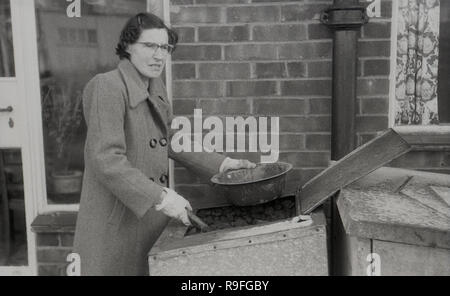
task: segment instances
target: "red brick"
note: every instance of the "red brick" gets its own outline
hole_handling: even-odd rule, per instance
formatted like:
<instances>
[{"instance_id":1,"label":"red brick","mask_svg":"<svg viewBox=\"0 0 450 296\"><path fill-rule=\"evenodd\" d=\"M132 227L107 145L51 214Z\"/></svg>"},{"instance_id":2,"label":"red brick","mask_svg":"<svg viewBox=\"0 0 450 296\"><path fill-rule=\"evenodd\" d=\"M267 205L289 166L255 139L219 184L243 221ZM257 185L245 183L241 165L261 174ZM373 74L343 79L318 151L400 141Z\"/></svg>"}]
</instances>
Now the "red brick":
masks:
<instances>
[{"instance_id":1,"label":"red brick","mask_svg":"<svg viewBox=\"0 0 450 296\"><path fill-rule=\"evenodd\" d=\"M308 34L308 38L309 40L320 39L329 39L333 38L333 33L328 27L323 24L319 23L311 23L313 24L308 24L308 30L307 28Z\"/></svg>"},{"instance_id":2,"label":"red brick","mask_svg":"<svg viewBox=\"0 0 450 296\"><path fill-rule=\"evenodd\" d=\"M330 152L281 152L279 158L280 161L291 163L295 167L327 167L330 159Z\"/></svg>"},{"instance_id":3,"label":"red brick","mask_svg":"<svg viewBox=\"0 0 450 296\"><path fill-rule=\"evenodd\" d=\"M201 100L200 104L200 108L202 109L204 114L215 114L213 115L222 114L226 115L243 114L250 114L250 101L245 99L214 99L212 100Z\"/></svg>"},{"instance_id":4,"label":"red brick","mask_svg":"<svg viewBox=\"0 0 450 296\"><path fill-rule=\"evenodd\" d=\"M248 159L249 161L256 162L254 163L260 162L261 158L261 152L254 153L244 152L228 152L223 154L231 158L236 159Z\"/></svg>"},{"instance_id":5,"label":"red brick","mask_svg":"<svg viewBox=\"0 0 450 296\"><path fill-rule=\"evenodd\" d=\"M195 42L195 28L191 27L175 27L174 30L178 33L179 39L178 43L188 43Z\"/></svg>"},{"instance_id":6,"label":"red brick","mask_svg":"<svg viewBox=\"0 0 450 296\"><path fill-rule=\"evenodd\" d=\"M323 77L325 78L332 77L332 62L330 61L321 61L319 62L309 62L308 65L308 77L316 78L317 77Z\"/></svg>"},{"instance_id":7,"label":"red brick","mask_svg":"<svg viewBox=\"0 0 450 296\"><path fill-rule=\"evenodd\" d=\"M194 0L170 0L170 4L173 5L190 5L194 4Z\"/></svg>"},{"instance_id":8,"label":"red brick","mask_svg":"<svg viewBox=\"0 0 450 296\"><path fill-rule=\"evenodd\" d=\"M376 133L373 133L369 134L360 134L359 137L358 142L358 146L362 145L368 142L376 137L377 135Z\"/></svg>"},{"instance_id":9,"label":"red brick","mask_svg":"<svg viewBox=\"0 0 450 296\"><path fill-rule=\"evenodd\" d=\"M307 77L307 70L306 63L300 62L292 62L287 64L288 72L289 77L303 78Z\"/></svg>"},{"instance_id":10,"label":"red brick","mask_svg":"<svg viewBox=\"0 0 450 296\"><path fill-rule=\"evenodd\" d=\"M255 68L255 74L256 78L282 78L287 76L286 72L286 68L284 63L256 63Z\"/></svg>"},{"instance_id":11,"label":"red brick","mask_svg":"<svg viewBox=\"0 0 450 296\"><path fill-rule=\"evenodd\" d=\"M37 246L58 246L59 244L59 239L58 234L54 233L45 234L41 233L40 233L36 235L37 242Z\"/></svg>"},{"instance_id":12,"label":"red brick","mask_svg":"<svg viewBox=\"0 0 450 296\"><path fill-rule=\"evenodd\" d=\"M381 17L390 19L392 16L392 2L391 0L381 1Z\"/></svg>"},{"instance_id":13,"label":"red brick","mask_svg":"<svg viewBox=\"0 0 450 296\"><path fill-rule=\"evenodd\" d=\"M221 47L217 45L179 45L173 55L173 61L182 60L221 60Z\"/></svg>"},{"instance_id":14,"label":"red brick","mask_svg":"<svg viewBox=\"0 0 450 296\"><path fill-rule=\"evenodd\" d=\"M324 169L312 168L307 168L303 169L301 168L299 169L297 168L290 171L287 176L287 182L286 186L287 188L287 192L291 192L295 193L298 188L298 187L303 185L312 178L321 172Z\"/></svg>"},{"instance_id":15,"label":"red brick","mask_svg":"<svg viewBox=\"0 0 450 296\"><path fill-rule=\"evenodd\" d=\"M173 95L175 98L208 97L219 97L223 96L224 92L222 82L218 81L174 81L173 86Z\"/></svg>"},{"instance_id":16,"label":"red brick","mask_svg":"<svg viewBox=\"0 0 450 296\"><path fill-rule=\"evenodd\" d=\"M364 74L364 76L380 75L384 75L388 76L390 71L390 60L382 60L378 59L376 60L367 60L363 62Z\"/></svg>"},{"instance_id":17,"label":"red brick","mask_svg":"<svg viewBox=\"0 0 450 296\"><path fill-rule=\"evenodd\" d=\"M74 242L74 234L61 234L60 237L61 241L61 245L65 247L72 247Z\"/></svg>"},{"instance_id":18,"label":"red brick","mask_svg":"<svg viewBox=\"0 0 450 296\"><path fill-rule=\"evenodd\" d=\"M183 79L191 79L196 77L195 68L195 64L179 64L173 63L172 66L172 72L173 78L174 80Z\"/></svg>"},{"instance_id":19,"label":"red brick","mask_svg":"<svg viewBox=\"0 0 450 296\"><path fill-rule=\"evenodd\" d=\"M363 34L364 38L390 38L391 34L391 24L387 22L369 22L369 23L363 26Z\"/></svg>"},{"instance_id":20,"label":"red brick","mask_svg":"<svg viewBox=\"0 0 450 296\"><path fill-rule=\"evenodd\" d=\"M277 59L277 50L275 45L269 44L247 44L245 45L235 45L225 46L225 58L228 60L260 60L273 59Z\"/></svg>"},{"instance_id":21,"label":"red brick","mask_svg":"<svg viewBox=\"0 0 450 296\"><path fill-rule=\"evenodd\" d=\"M217 26L215 27L199 27L198 32L198 40L201 42L233 42L244 41L249 40L249 26Z\"/></svg>"},{"instance_id":22,"label":"red brick","mask_svg":"<svg viewBox=\"0 0 450 296\"><path fill-rule=\"evenodd\" d=\"M38 262L47 263L65 263L66 261L67 255L71 253L73 251L62 249L53 248L51 249L38 249L37 252L37 258Z\"/></svg>"},{"instance_id":23,"label":"red brick","mask_svg":"<svg viewBox=\"0 0 450 296\"><path fill-rule=\"evenodd\" d=\"M361 110L362 114L388 114L388 99L386 98L366 98L360 100L361 106Z\"/></svg>"},{"instance_id":24,"label":"red brick","mask_svg":"<svg viewBox=\"0 0 450 296\"><path fill-rule=\"evenodd\" d=\"M309 95L323 96L327 96L331 95L331 80L297 80L293 81L281 81L281 91L282 95L300 95L304 96Z\"/></svg>"},{"instance_id":25,"label":"red brick","mask_svg":"<svg viewBox=\"0 0 450 296\"><path fill-rule=\"evenodd\" d=\"M309 99L309 114L324 114L326 115L331 114L331 98L317 98L313 99Z\"/></svg>"},{"instance_id":26,"label":"red brick","mask_svg":"<svg viewBox=\"0 0 450 296\"><path fill-rule=\"evenodd\" d=\"M306 136L306 148L309 150L330 150L331 148L331 137L330 135L316 134L309 134L307 135Z\"/></svg>"},{"instance_id":27,"label":"red brick","mask_svg":"<svg viewBox=\"0 0 450 296\"><path fill-rule=\"evenodd\" d=\"M301 22L314 19L320 19L320 13L330 5L326 4L307 4L300 3L302 4L286 5L282 6L281 13L281 21L299 21Z\"/></svg>"},{"instance_id":28,"label":"red brick","mask_svg":"<svg viewBox=\"0 0 450 296\"><path fill-rule=\"evenodd\" d=\"M391 45L390 41L360 41L358 44L358 56L361 57L390 57L390 45Z\"/></svg>"},{"instance_id":29,"label":"red brick","mask_svg":"<svg viewBox=\"0 0 450 296\"><path fill-rule=\"evenodd\" d=\"M199 65L199 75L200 79L250 79L250 64L246 63L204 63Z\"/></svg>"},{"instance_id":30,"label":"red brick","mask_svg":"<svg viewBox=\"0 0 450 296\"><path fill-rule=\"evenodd\" d=\"M246 6L242 7L231 7L227 8L227 23L240 22L246 23L255 22L278 22L280 18L280 8L277 6Z\"/></svg>"},{"instance_id":31,"label":"red brick","mask_svg":"<svg viewBox=\"0 0 450 296\"><path fill-rule=\"evenodd\" d=\"M38 275L41 276L59 276L66 275L66 265L38 265Z\"/></svg>"},{"instance_id":32,"label":"red brick","mask_svg":"<svg viewBox=\"0 0 450 296\"><path fill-rule=\"evenodd\" d=\"M389 93L389 80L387 79L380 79L376 78L378 79L358 79L357 84L357 94L358 96L369 95L388 95Z\"/></svg>"},{"instance_id":33,"label":"red brick","mask_svg":"<svg viewBox=\"0 0 450 296\"><path fill-rule=\"evenodd\" d=\"M173 110L174 114L179 115L193 115L194 110L196 107L196 101L194 100L184 99L182 100L174 100L173 103Z\"/></svg>"},{"instance_id":34,"label":"red brick","mask_svg":"<svg viewBox=\"0 0 450 296\"><path fill-rule=\"evenodd\" d=\"M270 96L276 94L276 81L232 81L227 83L227 96L239 97L248 96Z\"/></svg>"},{"instance_id":35,"label":"red brick","mask_svg":"<svg viewBox=\"0 0 450 296\"><path fill-rule=\"evenodd\" d=\"M402 167L415 169L432 168L446 168L450 167L450 152L440 151L412 151L396 159L390 163L391 166L398 167Z\"/></svg>"},{"instance_id":36,"label":"red brick","mask_svg":"<svg viewBox=\"0 0 450 296\"><path fill-rule=\"evenodd\" d=\"M267 25L255 26L253 30L253 40L258 41L299 41L306 40L307 36L306 35L306 27L302 24L297 24L293 25Z\"/></svg>"},{"instance_id":37,"label":"red brick","mask_svg":"<svg viewBox=\"0 0 450 296\"><path fill-rule=\"evenodd\" d=\"M384 130L388 127L388 117L386 116L357 116L356 119L356 131L359 132L376 132Z\"/></svg>"},{"instance_id":38,"label":"red brick","mask_svg":"<svg viewBox=\"0 0 450 296\"><path fill-rule=\"evenodd\" d=\"M304 135L300 134L282 134L279 136L279 140L280 150L282 151L291 150L289 151L296 150L304 150L305 146L305 139Z\"/></svg>"},{"instance_id":39,"label":"red brick","mask_svg":"<svg viewBox=\"0 0 450 296\"><path fill-rule=\"evenodd\" d=\"M296 133L305 132L331 132L331 116L315 116L313 117L284 117L280 118L280 132L298 132Z\"/></svg>"},{"instance_id":40,"label":"red brick","mask_svg":"<svg viewBox=\"0 0 450 296\"><path fill-rule=\"evenodd\" d=\"M176 9L171 10L171 16L170 16L172 24L176 25L181 23L182 25L190 23L224 23L225 18L223 9L220 7L185 7L181 6Z\"/></svg>"},{"instance_id":41,"label":"red brick","mask_svg":"<svg viewBox=\"0 0 450 296\"><path fill-rule=\"evenodd\" d=\"M327 41L328 42L315 42L292 44L286 44L280 45L279 50L279 59L295 59L299 60L306 59L331 58L332 54L332 43Z\"/></svg>"},{"instance_id":42,"label":"red brick","mask_svg":"<svg viewBox=\"0 0 450 296\"><path fill-rule=\"evenodd\" d=\"M305 115L305 101L300 99L283 99L254 99L254 110L255 114L270 115Z\"/></svg>"}]
</instances>

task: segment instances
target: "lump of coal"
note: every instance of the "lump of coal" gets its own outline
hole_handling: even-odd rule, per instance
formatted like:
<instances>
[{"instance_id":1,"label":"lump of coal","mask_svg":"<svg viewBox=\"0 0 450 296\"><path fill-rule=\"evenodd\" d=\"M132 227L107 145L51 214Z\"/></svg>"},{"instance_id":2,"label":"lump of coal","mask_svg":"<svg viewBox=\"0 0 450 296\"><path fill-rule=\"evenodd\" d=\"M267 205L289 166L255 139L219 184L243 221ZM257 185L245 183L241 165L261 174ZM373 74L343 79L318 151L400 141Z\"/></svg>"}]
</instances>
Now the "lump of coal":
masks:
<instances>
[{"instance_id":1,"label":"lump of coal","mask_svg":"<svg viewBox=\"0 0 450 296\"><path fill-rule=\"evenodd\" d=\"M241 207L235 206L231 206L215 208L203 209L196 212L196 215L205 222L209 226L211 230L227 229L227 228L247 226L270 222L287 219L293 217L295 214L295 196L290 196L288 197L276 199L268 203L252 206ZM200 233L200 230L190 227L186 233L186 235L190 235Z\"/></svg>"}]
</instances>

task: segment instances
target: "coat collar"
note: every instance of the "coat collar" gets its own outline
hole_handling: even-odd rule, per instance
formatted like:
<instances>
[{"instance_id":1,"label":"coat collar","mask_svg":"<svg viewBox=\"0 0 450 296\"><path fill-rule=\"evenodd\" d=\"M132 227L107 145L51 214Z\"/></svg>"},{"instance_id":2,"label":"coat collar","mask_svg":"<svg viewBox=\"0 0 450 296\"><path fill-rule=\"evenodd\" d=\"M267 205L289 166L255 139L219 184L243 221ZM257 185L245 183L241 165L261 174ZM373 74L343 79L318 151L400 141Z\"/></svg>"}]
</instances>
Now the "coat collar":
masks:
<instances>
[{"instance_id":1,"label":"coat collar","mask_svg":"<svg viewBox=\"0 0 450 296\"><path fill-rule=\"evenodd\" d=\"M168 101L166 95L166 90L161 78L153 78L149 79L149 85L145 81L146 79L140 74L132 63L128 59L124 59L119 62L118 68L123 77L126 86L128 91L130 104L131 107L134 108L142 102L149 98L149 94L153 97L159 97L163 101L168 104Z\"/></svg>"}]
</instances>

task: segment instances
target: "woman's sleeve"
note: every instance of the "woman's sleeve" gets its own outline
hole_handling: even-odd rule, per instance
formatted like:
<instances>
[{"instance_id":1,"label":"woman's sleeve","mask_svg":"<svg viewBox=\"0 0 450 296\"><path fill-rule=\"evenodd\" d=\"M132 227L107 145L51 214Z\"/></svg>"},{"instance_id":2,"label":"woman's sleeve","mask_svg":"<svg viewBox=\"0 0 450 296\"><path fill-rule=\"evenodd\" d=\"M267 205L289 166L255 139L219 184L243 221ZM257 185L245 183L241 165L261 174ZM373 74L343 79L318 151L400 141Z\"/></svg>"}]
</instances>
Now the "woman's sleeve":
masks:
<instances>
[{"instance_id":1,"label":"woman's sleeve","mask_svg":"<svg viewBox=\"0 0 450 296\"><path fill-rule=\"evenodd\" d=\"M148 179L146 175L138 169L132 166L127 157L127 151L124 128L124 121L126 113L125 95L117 84L110 81L103 75L98 75L86 86L83 96L84 112L88 128L86 143L85 162L94 173L98 181L118 198L139 218L143 217L150 208L161 201L162 186Z\"/></svg>"},{"instance_id":2,"label":"woman's sleeve","mask_svg":"<svg viewBox=\"0 0 450 296\"><path fill-rule=\"evenodd\" d=\"M169 131L169 157L182 165L187 168L197 172L205 176L210 177L218 173L221 165L226 157L224 155L214 152L175 152L171 146L172 138L176 131L171 128L172 121L174 117L172 111L172 107L170 108L168 125ZM197 145L201 145L200 143Z\"/></svg>"}]
</instances>

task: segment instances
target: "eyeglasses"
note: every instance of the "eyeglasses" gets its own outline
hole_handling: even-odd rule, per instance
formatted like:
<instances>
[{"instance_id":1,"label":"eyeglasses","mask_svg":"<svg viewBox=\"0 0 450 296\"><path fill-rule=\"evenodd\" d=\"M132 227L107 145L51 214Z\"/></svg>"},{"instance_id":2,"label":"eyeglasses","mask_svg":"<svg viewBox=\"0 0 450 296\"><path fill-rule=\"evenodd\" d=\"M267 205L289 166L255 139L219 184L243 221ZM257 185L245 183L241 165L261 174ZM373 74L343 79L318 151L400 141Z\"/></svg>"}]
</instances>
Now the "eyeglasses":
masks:
<instances>
[{"instance_id":1,"label":"eyeglasses","mask_svg":"<svg viewBox=\"0 0 450 296\"><path fill-rule=\"evenodd\" d=\"M150 42L135 42L141 44L142 44L147 48L154 54L159 49L157 48L161 49L161 52L166 55L168 54L172 54L174 50L174 46L173 46L169 44L161 44Z\"/></svg>"}]
</instances>

